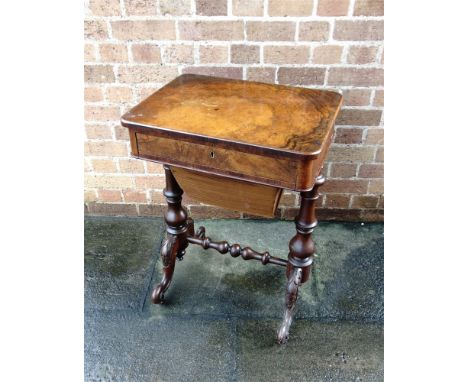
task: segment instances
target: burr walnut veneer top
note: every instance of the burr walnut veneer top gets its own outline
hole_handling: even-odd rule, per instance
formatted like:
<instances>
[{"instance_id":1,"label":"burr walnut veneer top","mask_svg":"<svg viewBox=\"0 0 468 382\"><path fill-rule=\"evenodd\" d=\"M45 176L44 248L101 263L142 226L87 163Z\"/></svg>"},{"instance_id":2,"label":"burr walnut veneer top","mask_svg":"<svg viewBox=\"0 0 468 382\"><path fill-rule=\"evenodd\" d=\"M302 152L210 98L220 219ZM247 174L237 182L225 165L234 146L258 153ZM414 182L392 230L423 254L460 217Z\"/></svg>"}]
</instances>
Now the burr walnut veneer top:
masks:
<instances>
[{"instance_id":1,"label":"burr walnut veneer top","mask_svg":"<svg viewBox=\"0 0 468 382\"><path fill-rule=\"evenodd\" d=\"M163 131L169 136L190 138L212 143L221 142L232 147L240 146L252 152L260 151L288 157L316 157L325 149L333 130L334 122L343 98L339 93L328 91L284 86L188 74L184 74L178 77L134 107L122 117L122 124L127 127L150 131L154 130Z\"/></svg>"}]
</instances>

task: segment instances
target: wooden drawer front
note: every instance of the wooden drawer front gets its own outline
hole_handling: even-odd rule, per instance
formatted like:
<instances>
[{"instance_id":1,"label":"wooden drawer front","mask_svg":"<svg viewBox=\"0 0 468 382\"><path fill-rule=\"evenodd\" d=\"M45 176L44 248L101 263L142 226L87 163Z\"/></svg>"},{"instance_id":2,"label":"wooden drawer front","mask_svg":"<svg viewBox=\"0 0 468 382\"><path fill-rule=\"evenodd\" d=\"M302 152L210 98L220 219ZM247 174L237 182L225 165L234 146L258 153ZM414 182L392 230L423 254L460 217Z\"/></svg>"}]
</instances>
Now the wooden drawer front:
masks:
<instances>
[{"instance_id":1,"label":"wooden drawer front","mask_svg":"<svg viewBox=\"0 0 468 382\"><path fill-rule=\"evenodd\" d=\"M255 180L265 183L294 189L296 178L296 162L286 158L276 158L226 149L209 145L198 144L170 138L144 134L137 132L135 133L138 156L188 168L210 171L223 175L228 175L238 178Z\"/></svg>"},{"instance_id":2,"label":"wooden drawer front","mask_svg":"<svg viewBox=\"0 0 468 382\"><path fill-rule=\"evenodd\" d=\"M214 205L236 211L240 211L269 218L274 217L282 192L281 188L252 183L247 181L238 180L215 175L206 174L171 166L171 170L177 181L184 191L189 197L205 204Z\"/></svg>"}]
</instances>

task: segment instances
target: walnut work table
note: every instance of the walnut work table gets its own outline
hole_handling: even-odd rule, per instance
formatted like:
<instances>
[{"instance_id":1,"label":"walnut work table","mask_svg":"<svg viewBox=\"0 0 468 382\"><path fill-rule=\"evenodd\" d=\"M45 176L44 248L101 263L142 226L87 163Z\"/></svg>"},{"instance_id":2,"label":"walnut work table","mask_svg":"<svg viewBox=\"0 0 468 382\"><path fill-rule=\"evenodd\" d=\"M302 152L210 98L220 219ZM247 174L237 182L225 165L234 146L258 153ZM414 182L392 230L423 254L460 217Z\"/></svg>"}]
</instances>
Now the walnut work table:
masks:
<instances>
[{"instance_id":1,"label":"walnut work table","mask_svg":"<svg viewBox=\"0 0 468 382\"><path fill-rule=\"evenodd\" d=\"M176 258L182 259L189 244L193 244L246 260L257 260L264 264L285 266L287 279L284 318L278 332L278 343L287 341L299 287L309 279L314 256L314 244L312 233L317 224L315 208L319 187L326 181L320 173L334 133L334 122L342 102L342 96L334 92L188 74L184 74L175 79L133 108L122 117L121 124L129 129L132 155L137 158L164 163L166 186L163 192L168 205L165 215L167 235L161 250L163 277L152 293L152 302L160 305L173 277ZM287 260L224 241L215 242L205 235L204 226L194 230L194 223L182 205L182 195L184 191L192 198L208 204L267 217L273 217L284 188L300 192L301 202L299 213L295 220L297 234L289 241L289 254Z\"/></svg>"}]
</instances>

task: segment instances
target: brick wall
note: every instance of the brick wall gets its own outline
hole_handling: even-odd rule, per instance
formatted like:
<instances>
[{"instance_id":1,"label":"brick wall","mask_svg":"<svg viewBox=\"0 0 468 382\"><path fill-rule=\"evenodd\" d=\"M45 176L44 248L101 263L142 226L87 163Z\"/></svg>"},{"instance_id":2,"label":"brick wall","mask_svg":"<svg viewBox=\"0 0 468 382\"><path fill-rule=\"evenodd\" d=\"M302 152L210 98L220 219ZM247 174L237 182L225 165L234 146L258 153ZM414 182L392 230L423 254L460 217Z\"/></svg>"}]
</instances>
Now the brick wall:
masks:
<instances>
[{"instance_id":1,"label":"brick wall","mask_svg":"<svg viewBox=\"0 0 468 382\"><path fill-rule=\"evenodd\" d=\"M336 136L323 171L329 180L322 188L322 196L318 212L321 219L376 221L383 220L383 138L383 78L384 46L383 0L95 0L87 0L85 7L84 35L85 121L85 211L90 214L133 215L161 215L165 206L161 191L164 186L162 165L131 159L127 131L119 125L120 115L144 98L181 73L196 73L282 84L337 90L344 94L344 106L337 120ZM242 214L202 205L188 198L185 202L193 217L249 217ZM278 216L285 219L295 218L299 200L297 194L286 192L281 199Z\"/></svg>"}]
</instances>

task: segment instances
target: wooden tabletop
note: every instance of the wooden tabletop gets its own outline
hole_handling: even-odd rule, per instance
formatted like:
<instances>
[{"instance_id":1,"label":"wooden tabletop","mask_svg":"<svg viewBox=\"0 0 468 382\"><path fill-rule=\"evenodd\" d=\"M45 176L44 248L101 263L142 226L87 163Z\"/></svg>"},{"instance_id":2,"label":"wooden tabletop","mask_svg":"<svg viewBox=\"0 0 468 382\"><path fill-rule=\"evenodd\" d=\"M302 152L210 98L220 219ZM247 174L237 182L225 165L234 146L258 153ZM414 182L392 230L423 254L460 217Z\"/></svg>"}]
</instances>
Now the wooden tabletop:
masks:
<instances>
[{"instance_id":1,"label":"wooden tabletop","mask_svg":"<svg viewBox=\"0 0 468 382\"><path fill-rule=\"evenodd\" d=\"M249 146L270 151L281 152L294 156L304 157L317 156L321 151L333 128L333 124L342 102L342 96L335 92L278 85L189 74L185 74L178 77L137 105L123 116L121 122L126 127L163 130L169 134L199 137L235 145Z\"/></svg>"}]
</instances>

